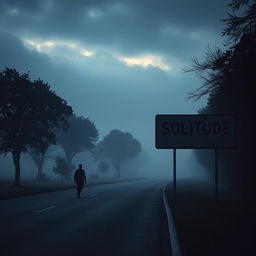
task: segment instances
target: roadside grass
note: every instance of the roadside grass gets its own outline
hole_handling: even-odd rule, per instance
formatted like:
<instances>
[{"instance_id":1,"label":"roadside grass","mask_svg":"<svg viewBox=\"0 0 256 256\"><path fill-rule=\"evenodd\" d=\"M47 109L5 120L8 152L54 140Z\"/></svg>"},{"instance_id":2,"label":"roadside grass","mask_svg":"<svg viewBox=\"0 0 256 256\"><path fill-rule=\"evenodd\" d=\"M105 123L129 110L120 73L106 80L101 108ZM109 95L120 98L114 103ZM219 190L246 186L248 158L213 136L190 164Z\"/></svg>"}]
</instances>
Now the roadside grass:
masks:
<instances>
[{"instance_id":1,"label":"roadside grass","mask_svg":"<svg viewBox=\"0 0 256 256\"><path fill-rule=\"evenodd\" d=\"M69 189L75 189L76 185L75 184L71 182L51 181L45 183L41 182L29 181L24 181L23 183L22 181L22 186L17 188L13 186L13 182L0 182L0 200L31 195L44 193L53 192ZM107 184L122 182L129 181L133 181L138 180L143 178L138 178L136 179L128 179L118 180L96 181L92 181L87 183L86 186L93 186Z\"/></svg>"},{"instance_id":2,"label":"roadside grass","mask_svg":"<svg viewBox=\"0 0 256 256\"><path fill-rule=\"evenodd\" d=\"M255 234L256 220L255 222L256 215L255 202L244 202L233 199L221 199L216 203L214 196L214 190L209 185L202 182L198 182L186 180L179 180L177 186L177 195L175 203L172 196L172 184L168 184L166 191L166 196L171 208L182 253L183 256L234 256L238 255L243 256L256 255L256 238Z\"/></svg>"},{"instance_id":3,"label":"roadside grass","mask_svg":"<svg viewBox=\"0 0 256 256\"><path fill-rule=\"evenodd\" d=\"M19 197L36 194L51 192L62 190L75 188L74 184L69 183L67 184L62 184L59 182L50 182L46 183L32 182L24 182L21 187L16 187L11 183L0 184L0 199L6 199L10 198Z\"/></svg>"}]
</instances>

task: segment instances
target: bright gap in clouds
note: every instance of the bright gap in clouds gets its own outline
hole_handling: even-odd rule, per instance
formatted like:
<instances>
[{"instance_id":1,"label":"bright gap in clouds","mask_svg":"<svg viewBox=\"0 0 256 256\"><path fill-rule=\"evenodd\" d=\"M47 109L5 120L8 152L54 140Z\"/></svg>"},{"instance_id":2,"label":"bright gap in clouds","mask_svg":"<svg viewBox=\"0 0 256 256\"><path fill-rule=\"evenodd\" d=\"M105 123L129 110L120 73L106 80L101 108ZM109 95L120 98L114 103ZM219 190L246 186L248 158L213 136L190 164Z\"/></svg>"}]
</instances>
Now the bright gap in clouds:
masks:
<instances>
[{"instance_id":1,"label":"bright gap in clouds","mask_svg":"<svg viewBox=\"0 0 256 256\"><path fill-rule=\"evenodd\" d=\"M43 52L48 54L51 55L50 52L51 51L53 50L53 47L62 46L67 47L67 48L77 52L82 56L89 57L95 54L95 52L88 50L85 49L78 44L73 42L59 41L49 41L51 40L46 41L42 41L26 39L24 40L23 40L26 46L27 46L30 48L36 49L39 52Z\"/></svg>"},{"instance_id":2,"label":"bright gap in clouds","mask_svg":"<svg viewBox=\"0 0 256 256\"><path fill-rule=\"evenodd\" d=\"M28 40L24 40L25 45L26 45L35 49L40 52L42 52L44 47L51 47L55 46L55 43L51 41L39 42L40 41Z\"/></svg>"},{"instance_id":3,"label":"bright gap in clouds","mask_svg":"<svg viewBox=\"0 0 256 256\"><path fill-rule=\"evenodd\" d=\"M84 56L88 57L94 55L94 52L93 51L89 51L85 50L86 51L82 51L81 54Z\"/></svg>"},{"instance_id":4,"label":"bright gap in clouds","mask_svg":"<svg viewBox=\"0 0 256 256\"><path fill-rule=\"evenodd\" d=\"M74 42L59 40L54 41L52 40L43 41L27 39L22 40L28 48L37 50L39 52L45 53L50 56L54 56L63 57L63 54L56 50L58 46L65 47L71 51L65 53L65 57L72 58L75 56L85 57L89 57L93 56L97 52L84 48L81 44ZM151 67L156 67L166 72L173 71L173 68L162 59L162 57L155 55L150 55L150 54L142 56L134 57L127 57L111 53L111 50L106 50L105 48L105 52L108 53L121 62L124 63L128 66L138 66L146 68Z\"/></svg>"},{"instance_id":5,"label":"bright gap in clouds","mask_svg":"<svg viewBox=\"0 0 256 256\"><path fill-rule=\"evenodd\" d=\"M147 55L149 56L137 57L117 57L120 61L124 62L126 65L131 66L137 66L148 67L150 66L157 67L165 71L171 71L172 69L172 67L164 62L161 57L157 56Z\"/></svg>"}]
</instances>

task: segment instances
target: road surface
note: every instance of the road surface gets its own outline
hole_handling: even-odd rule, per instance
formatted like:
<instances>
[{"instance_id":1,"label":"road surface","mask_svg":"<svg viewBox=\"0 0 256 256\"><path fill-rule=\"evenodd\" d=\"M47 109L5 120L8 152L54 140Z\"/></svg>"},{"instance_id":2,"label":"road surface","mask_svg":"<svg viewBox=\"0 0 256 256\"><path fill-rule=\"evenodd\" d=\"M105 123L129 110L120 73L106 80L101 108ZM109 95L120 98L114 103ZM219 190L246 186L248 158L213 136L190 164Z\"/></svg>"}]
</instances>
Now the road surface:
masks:
<instances>
[{"instance_id":1,"label":"road surface","mask_svg":"<svg viewBox=\"0 0 256 256\"><path fill-rule=\"evenodd\" d=\"M0 256L12 256L31 255L35 256L46 255L75 255L102 256L106 255L117 256L152 256L158 256L167 255L168 241L168 234L165 214L162 201L162 189L167 181L147 179L147 180L134 181L86 187L83 191L81 199L77 199L75 190L69 190L0 201Z\"/></svg>"}]
</instances>

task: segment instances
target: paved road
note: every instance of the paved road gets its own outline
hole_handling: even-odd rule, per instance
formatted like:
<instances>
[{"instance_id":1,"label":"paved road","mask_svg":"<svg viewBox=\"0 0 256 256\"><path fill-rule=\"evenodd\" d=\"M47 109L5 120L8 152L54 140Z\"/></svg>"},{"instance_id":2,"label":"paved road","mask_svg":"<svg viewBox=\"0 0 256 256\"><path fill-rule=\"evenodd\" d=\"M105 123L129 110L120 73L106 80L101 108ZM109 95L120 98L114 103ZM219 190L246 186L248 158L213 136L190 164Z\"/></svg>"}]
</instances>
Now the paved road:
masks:
<instances>
[{"instance_id":1,"label":"paved road","mask_svg":"<svg viewBox=\"0 0 256 256\"><path fill-rule=\"evenodd\" d=\"M161 180L144 180L103 185L85 188L80 199L76 199L74 190L69 190L0 201L0 256L12 256L31 255L35 256L46 255L76 255L101 256L106 255L117 256L151 256L166 255L165 251L168 246L168 242L165 214L162 202L162 189L166 182Z\"/></svg>"}]
</instances>

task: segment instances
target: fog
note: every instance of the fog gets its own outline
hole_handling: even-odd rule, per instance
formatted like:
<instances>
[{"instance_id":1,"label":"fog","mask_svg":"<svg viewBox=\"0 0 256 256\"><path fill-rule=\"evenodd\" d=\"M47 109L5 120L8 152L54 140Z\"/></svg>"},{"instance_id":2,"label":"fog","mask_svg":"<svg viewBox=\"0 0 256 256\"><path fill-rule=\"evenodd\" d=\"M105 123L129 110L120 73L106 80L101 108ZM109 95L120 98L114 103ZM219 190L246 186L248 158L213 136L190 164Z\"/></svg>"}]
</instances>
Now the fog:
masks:
<instances>
[{"instance_id":1,"label":"fog","mask_svg":"<svg viewBox=\"0 0 256 256\"><path fill-rule=\"evenodd\" d=\"M0 35L0 71L9 66L15 68L21 73L28 72L32 79L40 78L49 83L52 89L72 106L76 115L87 117L95 123L100 135L99 142L111 130L116 129L130 133L141 143L142 151L137 158L126 163L121 168L123 177L163 177L172 178L172 150L163 150L155 149L155 114L194 114L207 103L205 98L197 102L186 100L187 95L202 84L195 74L185 73L181 69L191 66L191 58L196 57L202 58L207 46L221 45L222 41L220 35L223 25L219 20L225 16L225 7L228 1L220 0L206 3L200 0L193 1L194 7L189 0L177 1L107 1L40 1L2 1L0 3L1 16ZM188 178L207 179L207 172L197 163L192 150L177 150L177 179ZM73 159L74 166L83 163L89 176L97 174L97 164L88 152L82 152ZM21 159L22 179L36 178L36 167L28 154L23 154ZM0 177L10 179L15 175L11 155L0 156ZM58 177L52 171L54 157L64 154L60 148L56 147L48 151L44 168L45 174L53 179ZM103 178L115 176L112 168ZM188 5L192 8L183 8Z\"/></svg>"},{"instance_id":2,"label":"fog","mask_svg":"<svg viewBox=\"0 0 256 256\"><path fill-rule=\"evenodd\" d=\"M144 148L137 158L124 163L121 168L121 177L125 179L128 178L142 178L146 177L159 178L166 178L172 181L173 175L173 154L172 150L161 150L160 153L156 150L149 153ZM176 160L177 176L177 180L182 179L205 180L209 178L209 173L197 162L192 150L177 150ZM74 158L73 163L76 167L81 163L84 165L89 181L96 181L100 180L104 181L116 179L115 169L112 166L106 174L102 174L97 171L97 167L99 163L93 160L91 153L87 152L79 154ZM22 180L26 180L30 181L36 180L37 174L37 168L31 157L27 154L23 154L21 160ZM52 169L55 164L54 161L55 157L59 155L63 156L63 152L60 148L52 146L51 152L46 155L46 159L44 165L44 174L52 180L58 180L62 178L54 173ZM0 156L1 164L1 181L12 181L14 177L14 167L11 155L9 154L5 156Z\"/></svg>"}]
</instances>

